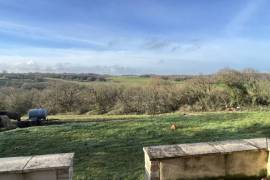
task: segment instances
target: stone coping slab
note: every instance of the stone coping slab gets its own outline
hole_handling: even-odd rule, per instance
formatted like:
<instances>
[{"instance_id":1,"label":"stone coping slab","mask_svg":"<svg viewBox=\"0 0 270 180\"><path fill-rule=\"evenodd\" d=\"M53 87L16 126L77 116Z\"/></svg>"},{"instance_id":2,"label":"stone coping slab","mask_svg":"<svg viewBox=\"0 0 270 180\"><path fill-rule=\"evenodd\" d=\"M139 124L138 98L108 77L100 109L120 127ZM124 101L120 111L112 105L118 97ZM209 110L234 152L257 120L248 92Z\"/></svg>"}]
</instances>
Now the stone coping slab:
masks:
<instances>
[{"instance_id":1,"label":"stone coping slab","mask_svg":"<svg viewBox=\"0 0 270 180\"><path fill-rule=\"evenodd\" d=\"M42 155L34 156L18 157L0 158L0 174L3 173L22 173L36 171L42 170L61 169L67 168L73 166L73 161L74 153L65 153L61 154L56 154Z\"/></svg>"},{"instance_id":2,"label":"stone coping slab","mask_svg":"<svg viewBox=\"0 0 270 180\"><path fill-rule=\"evenodd\" d=\"M144 147L143 149L144 151L148 156L150 160L154 160L172 158L188 156L194 156L211 154L236 152L241 151L264 150L268 150L268 139L266 138L255 138L257 139L253 139L231 140L214 142L194 143L187 144L167 145L156 146Z\"/></svg>"}]
</instances>

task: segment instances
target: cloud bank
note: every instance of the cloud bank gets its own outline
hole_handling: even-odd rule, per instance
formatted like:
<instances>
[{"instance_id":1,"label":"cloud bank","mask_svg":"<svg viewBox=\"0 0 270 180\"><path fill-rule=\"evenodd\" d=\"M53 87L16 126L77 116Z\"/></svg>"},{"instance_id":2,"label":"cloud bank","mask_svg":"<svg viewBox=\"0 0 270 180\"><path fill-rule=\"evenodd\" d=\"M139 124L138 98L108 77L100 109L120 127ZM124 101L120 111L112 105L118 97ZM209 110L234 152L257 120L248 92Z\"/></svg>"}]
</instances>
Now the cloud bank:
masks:
<instances>
[{"instance_id":1,"label":"cloud bank","mask_svg":"<svg viewBox=\"0 0 270 180\"><path fill-rule=\"evenodd\" d=\"M270 25L267 21L269 16L266 6L269 2L265 0L236 2L232 1L216 1L210 4L205 2L191 1L186 2L174 1L139 1L135 3L131 1L123 1L119 3L106 2L106 3L69 0L68 4L64 0L52 1L30 0L22 4L20 0L8 1L0 0L0 70L6 70L10 72L60 72L114 74L190 74L211 73L225 67L240 69L250 67L262 71L270 71L270 57L269 53L270 45L270 38L268 34Z\"/></svg>"}]
</instances>

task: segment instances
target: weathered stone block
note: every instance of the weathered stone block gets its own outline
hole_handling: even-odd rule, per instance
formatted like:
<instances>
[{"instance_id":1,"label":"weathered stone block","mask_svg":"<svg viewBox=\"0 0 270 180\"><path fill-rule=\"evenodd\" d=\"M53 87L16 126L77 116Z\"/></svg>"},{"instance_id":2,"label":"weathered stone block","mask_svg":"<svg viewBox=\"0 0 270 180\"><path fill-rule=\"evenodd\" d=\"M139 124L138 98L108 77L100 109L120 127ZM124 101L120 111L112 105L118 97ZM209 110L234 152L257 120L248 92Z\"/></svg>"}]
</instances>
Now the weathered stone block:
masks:
<instances>
[{"instance_id":1,"label":"weathered stone block","mask_svg":"<svg viewBox=\"0 0 270 180\"><path fill-rule=\"evenodd\" d=\"M160 167L160 179L165 180L177 179L181 180L194 179L203 178L207 178L224 177L225 175L225 169L224 156L222 155L206 155L204 156L192 156L173 159L161 160Z\"/></svg>"},{"instance_id":2,"label":"weathered stone block","mask_svg":"<svg viewBox=\"0 0 270 180\"><path fill-rule=\"evenodd\" d=\"M255 139L251 139L235 140L215 142L198 143L188 144L171 145L148 147L144 147L145 159L146 179L178 180L213 179L259 179L267 176L267 169L270 170L270 164L268 159L269 157L268 142L266 138L259 138ZM153 164L158 164L158 166L154 166Z\"/></svg>"},{"instance_id":3,"label":"weathered stone block","mask_svg":"<svg viewBox=\"0 0 270 180\"><path fill-rule=\"evenodd\" d=\"M74 153L67 153L65 154L60 154L44 155L38 156L18 157L4 158L0 158L0 180L38 180L72 180L73 164L73 159Z\"/></svg>"},{"instance_id":4,"label":"weathered stone block","mask_svg":"<svg viewBox=\"0 0 270 180\"><path fill-rule=\"evenodd\" d=\"M228 154L225 155L226 161L225 160L226 166L226 175L229 176L246 176L253 177L251 176L258 177L266 177L267 175L267 170L268 152L264 150L255 150L253 151L244 151L236 152Z\"/></svg>"}]
</instances>

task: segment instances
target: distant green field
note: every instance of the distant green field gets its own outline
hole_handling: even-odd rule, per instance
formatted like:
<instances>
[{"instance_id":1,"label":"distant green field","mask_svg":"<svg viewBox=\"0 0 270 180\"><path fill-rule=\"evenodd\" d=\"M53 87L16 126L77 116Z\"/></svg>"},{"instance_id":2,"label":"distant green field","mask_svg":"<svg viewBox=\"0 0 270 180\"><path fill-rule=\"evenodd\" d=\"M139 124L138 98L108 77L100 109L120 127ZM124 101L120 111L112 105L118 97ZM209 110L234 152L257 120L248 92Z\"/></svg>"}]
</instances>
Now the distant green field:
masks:
<instances>
[{"instance_id":1,"label":"distant green field","mask_svg":"<svg viewBox=\"0 0 270 180\"><path fill-rule=\"evenodd\" d=\"M54 82L71 82L76 83L82 85L92 85L105 84L109 84L126 85L145 85L151 82L154 78L152 77L131 76L109 76L111 77L106 77L107 81L101 81L85 82L74 80L66 80L54 78L45 78L46 80ZM184 82L182 81L176 81L172 80L168 79L170 80L162 80L164 81L168 81L177 84L181 84Z\"/></svg>"},{"instance_id":2,"label":"distant green field","mask_svg":"<svg viewBox=\"0 0 270 180\"><path fill-rule=\"evenodd\" d=\"M0 133L0 157L55 153L75 152L74 171L74 180L93 179L144 179L144 161L142 148L145 146L166 144L185 143L231 139L265 137L270 135L270 112L239 112L237 113L205 113L193 114L186 116L179 114L171 114L156 116L154 117L150 116L126 117L126 120L131 119L131 121L122 121L73 123L68 123L60 125L55 125L17 129ZM102 119L101 117L87 116L74 116L76 122L78 119L91 120L98 120ZM178 127L176 131L170 131L170 125L175 122ZM72 121L71 116L58 116L59 119Z\"/></svg>"},{"instance_id":3,"label":"distant green field","mask_svg":"<svg viewBox=\"0 0 270 180\"><path fill-rule=\"evenodd\" d=\"M77 83L81 85L90 85L107 84L111 84L128 85L140 85L144 84L149 83L152 78L148 77L130 76L112 76L107 78L107 81L100 81L86 82L67 80L60 79L54 78L45 78L49 81L53 81L70 82Z\"/></svg>"},{"instance_id":4,"label":"distant green field","mask_svg":"<svg viewBox=\"0 0 270 180\"><path fill-rule=\"evenodd\" d=\"M152 78L151 77L147 77L131 76L113 76L107 79L112 80L110 81L114 83L127 84L145 84L150 82Z\"/></svg>"},{"instance_id":5,"label":"distant green field","mask_svg":"<svg viewBox=\"0 0 270 180\"><path fill-rule=\"evenodd\" d=\"M43 78L45 79L49 82L53 82L58 83L58 82L67 83L75 83L81 85L89 85L99 83L104 83L102 82L94 82L96 81L92 82L83 82L77 81L73 80L75 81L70 80L66 80L57 78Z\"/></svg>"},{"instance_id":6,"label":"distant green field","mask_svg":"<svg viewBox=\"0 0 270 180\"><path fill-rule=\"evenodd\" d=\"M113 76L109 78L111 81L111 82L120 84L135 85L141 85L149 83L154 79L156 78L154 77L149 77L133 76ZM166 80L162 79L162 81L166 81L177 84L181 84L184 82L182 81L176 81L172 79L168 79Z\"/></svg>"},{"instance_id":7,"label":"distant green field","mask_svg":"<svg viewBox=\"0 0 270 180\"><path fill-rule=\"evenodd\" d=\"M53 78L45 78L49 81L54 82L63 82L70 83L70 82L82 85L87 85L85 86L94 85L106 85L110 84L127 85L144 85L151 80L150 79L150 78L131 77L124 77L112 76L107 79L107 81L95 81L85 82L73 80L68 80Z\"/></svg>"}]
</instances>

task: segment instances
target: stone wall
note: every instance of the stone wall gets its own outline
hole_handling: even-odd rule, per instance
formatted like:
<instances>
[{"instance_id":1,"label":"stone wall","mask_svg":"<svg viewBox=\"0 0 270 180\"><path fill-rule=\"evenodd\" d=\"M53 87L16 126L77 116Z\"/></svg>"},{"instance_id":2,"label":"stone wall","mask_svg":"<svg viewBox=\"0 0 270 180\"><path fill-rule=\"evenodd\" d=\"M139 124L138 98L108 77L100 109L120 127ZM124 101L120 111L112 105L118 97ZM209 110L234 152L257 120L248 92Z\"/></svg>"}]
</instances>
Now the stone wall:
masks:
<instances>
[{"instance_id":1,"label":"stone wall","mask_svg":"<svg viewBox=\"0 0 270 180\"><path fill-rule=\"evenodd\" d=\"M64 154L60 154L46 155L36 156L18 157L4 158L0 158L0 180L72 180L73 166L73 159L74 153L66 153Z\"/></svg>"},{"instance_id":2,"label":"stone wall","mask_svg":"<svg viewBox=\"0 0 270 180\"><path fill-rule=\"evenodd\" d=\"M145 159L145 179L154 180L184 180L207 179L260 179L267 176L267 166L270 166L268 162L268 142L266 138L261 138L257 139L249 139L228 141L212 142L187 144L171 145L148 147L144 147Z\"/></svg>"}]
</instances>

